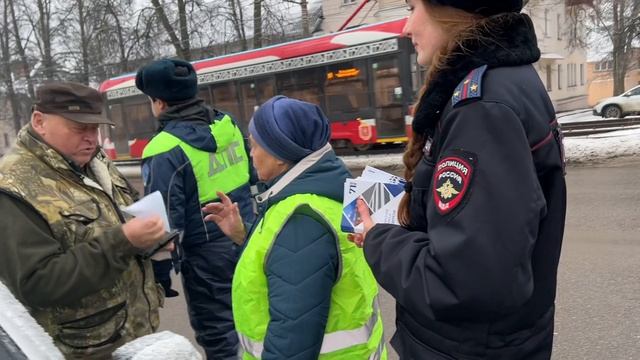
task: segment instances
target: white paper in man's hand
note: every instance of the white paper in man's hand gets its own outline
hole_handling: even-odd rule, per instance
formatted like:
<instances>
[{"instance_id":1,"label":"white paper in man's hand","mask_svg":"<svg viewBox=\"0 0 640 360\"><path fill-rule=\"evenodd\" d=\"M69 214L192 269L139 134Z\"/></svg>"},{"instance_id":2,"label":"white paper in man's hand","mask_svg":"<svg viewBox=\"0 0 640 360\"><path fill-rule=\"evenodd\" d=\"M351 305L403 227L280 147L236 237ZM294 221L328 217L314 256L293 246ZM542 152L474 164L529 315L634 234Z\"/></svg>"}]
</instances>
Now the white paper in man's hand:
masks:
<instances>
[{"instance_id":1,"label":"white paper in man's hand","mask_svg":"<svg viewBox=\"0 0 640 360\"><path fill-rule=\"evenodd\" d=\"M132 216L139 217L149 217L153 215L159 215L163 221L165 230L166 232L170 232L170 228L166 209L162 195L158 190L149 194L138 201L121 210Z\"/></svg>"}]
</instances>

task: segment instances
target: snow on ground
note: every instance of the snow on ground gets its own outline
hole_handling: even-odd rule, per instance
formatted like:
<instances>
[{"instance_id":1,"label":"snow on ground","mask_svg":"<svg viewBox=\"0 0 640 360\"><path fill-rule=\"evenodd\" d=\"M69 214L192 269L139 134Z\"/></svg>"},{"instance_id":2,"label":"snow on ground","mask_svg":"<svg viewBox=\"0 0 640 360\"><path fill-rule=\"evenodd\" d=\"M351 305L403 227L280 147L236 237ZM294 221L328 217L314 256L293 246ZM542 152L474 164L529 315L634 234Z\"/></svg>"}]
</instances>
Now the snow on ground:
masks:
<instances>
[{"instance_id":1,"label":"snow on ground","mask_svg":"<svg viewBox=\"0 0 640 360\"><path fill-rule=\"evenodd\" d=\"M564 139L566 161L570 164L585 164L601 162L619 158L635 158L640 159L640 125L625 130L584 136L568 137ZM349 156L342 156L343 161L350 169L363 169L366 165L393 170L399 170L403 168L402 153ZM558 121L562 123L598 120L602 117L593 116L590 108L563 113L557 114ZM140 177L140 165L131 165L118 167L125 176Z\"/></svg>"},{"instance_id":2,"label":"snow on ground","mask_svg":"<svg viewBox=\"0 0 640 360\"><path fill-rule=\"evenodd\" d=\"M582 163L599 162L615 158L628 157L640 157L640 128L636 127L631 127L628 129L605 133L574 137L568 137L564 139L565 153L566 158L569 163ZM577 122L599 120L603 119L601 117L592 115L591 109L584 109L563 113L557 114L558 121L562 124L573 122Z\"/></svg>"},{"instance_id":3,"label":"snow on ground","mask_svg":"<svg viewBox=\"0 0 640 360\"><path fill-rule=\"evenodd\" d=\"M624 157L640 157L640 128L636 128L586 136L564 138L565 155L568 162L579 163L598 162L610 159Z\"/></svg>"},{"instance_id":4,"label":"snow on ground","mask_svg":"<svg viewBox=\"0 0 640 360\"><path fill-rule=\"evenodd\" d=\"M564 139L566 161L571 164L600 162L611 159L625 157L640 157L640 127L635 127L624 130L584 136L568 137ZM363 168L367 165L383 168L402 168L402 154L385 154L381 155L343 156L344 162L351 168ZM563 123L601 120L601 117L592 115L591 109L584 109L557 114L558 122Z\"/></svg>"}]
</instances>

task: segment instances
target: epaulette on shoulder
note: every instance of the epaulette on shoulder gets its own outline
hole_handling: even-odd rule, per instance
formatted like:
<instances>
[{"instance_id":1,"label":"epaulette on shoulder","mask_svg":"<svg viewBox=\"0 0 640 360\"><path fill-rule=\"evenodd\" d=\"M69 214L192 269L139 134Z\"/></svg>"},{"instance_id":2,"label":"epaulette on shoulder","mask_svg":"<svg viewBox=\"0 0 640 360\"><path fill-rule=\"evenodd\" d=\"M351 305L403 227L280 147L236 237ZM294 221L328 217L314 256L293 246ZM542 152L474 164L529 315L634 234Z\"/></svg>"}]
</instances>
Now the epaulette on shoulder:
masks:
<instances>
[{"instance_id":1,"label":"epaulette on shoulder","mask_svg":"<svg viewBox=\"0 0 640 360\"><path fill-rule=\"evenodd\" d=\"M452 99L452 106L456 107L455 106L459 103L465 100L477 98L482 98L482 79L484 74L487 69L487 65L484 65L471 71L458 85L454 91Z\"/></svg>"}]
</instances>

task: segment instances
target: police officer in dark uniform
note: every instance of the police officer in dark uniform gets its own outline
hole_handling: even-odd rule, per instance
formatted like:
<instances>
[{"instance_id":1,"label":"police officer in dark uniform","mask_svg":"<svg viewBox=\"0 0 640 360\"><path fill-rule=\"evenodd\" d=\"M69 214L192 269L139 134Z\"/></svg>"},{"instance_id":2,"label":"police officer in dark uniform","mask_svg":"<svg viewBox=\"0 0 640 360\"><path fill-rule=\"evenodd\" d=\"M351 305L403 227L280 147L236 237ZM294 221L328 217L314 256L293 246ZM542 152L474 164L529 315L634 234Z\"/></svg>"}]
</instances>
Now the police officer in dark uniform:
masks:
<instances>
[{"instance_id":1,"label":"police officer in dark uniform","mask_svg":"<svg viewBox=\"0 0 640 360\"><path fill-rule=\"evenodd\" d=\"M159 121L159 130L143 151L142 172L146 194L159 190L165 199L172 228L184 232L178 247L182 255L180 266L191 325L195 332L197 341L204 349L208 359L237 359L237 335L235 331L231 308L231 283L240 250L220 230L214 223L204 222L201 207L211 202L219 201L217 191L224 193L238 204L242 217L252 222L253 216L250 188L252 176L249 156L243 135L229 115L208 106L197 98L197 78L195 70L189 62L176 59L162 59L150 63L141 68L136 75L136 87L150 97L152 111ZM170 289L169 272L171 263L166 261L155 262L154 273L169 295L178 295Z\"/></svg>"},{"instance_id":2,"label":"police officer in dark uniform","mask_svg":"<svg viewBox=\"0 0 640 360\"><path fill-rule=\"evenodd\" d=\"M378 281L397 300L397 331L391 342L402 359L549 359L552 349L557 270L565 222L566 193L562 144L552 104L533 65L540 57L533 25L529 17L520 13L523 1L408 0L411 12L404 30L414 43L420 64L429 66L426 83L418 103L413 123L414 135L404 158L408 182L399 217L402 226L372 223L363 200L358 205L367 230L364 236L353 235L353 241L364 246L365 255Z\"/></svg>"}]
</instances>

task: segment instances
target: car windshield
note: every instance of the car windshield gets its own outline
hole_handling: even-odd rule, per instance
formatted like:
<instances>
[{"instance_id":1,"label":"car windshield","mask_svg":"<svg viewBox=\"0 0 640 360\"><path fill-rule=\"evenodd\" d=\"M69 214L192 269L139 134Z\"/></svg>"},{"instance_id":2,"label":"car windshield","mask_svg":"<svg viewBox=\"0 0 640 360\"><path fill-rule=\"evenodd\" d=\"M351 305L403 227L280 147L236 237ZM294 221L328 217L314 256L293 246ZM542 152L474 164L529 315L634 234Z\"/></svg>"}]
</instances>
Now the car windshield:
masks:
<instances>
[{"instance_id":1,"label":"car windshield","mask_svg":"<svg viewBox=\"0 0 640 360\"><path fill-rule=\"evenodd\" d=\"M635 96L640 95L640 86L636 86L638 87L633 88L622 95L625 96Z\"/></svg>"}]
</instances>

